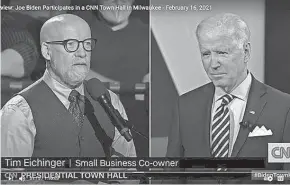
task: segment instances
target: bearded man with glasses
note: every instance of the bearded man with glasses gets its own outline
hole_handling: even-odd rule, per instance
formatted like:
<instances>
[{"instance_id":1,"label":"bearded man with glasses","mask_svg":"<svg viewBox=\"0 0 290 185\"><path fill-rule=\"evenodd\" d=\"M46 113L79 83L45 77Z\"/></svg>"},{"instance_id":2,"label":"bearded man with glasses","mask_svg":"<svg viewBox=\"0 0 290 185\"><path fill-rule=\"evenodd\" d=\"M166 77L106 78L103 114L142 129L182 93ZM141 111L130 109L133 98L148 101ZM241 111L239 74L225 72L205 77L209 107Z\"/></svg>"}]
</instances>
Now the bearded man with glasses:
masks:
<instances>
[{"instance_id":1,"label":"bearded man with glasses","mask_svg":"<svg viewBox=\"0 0 290 185\"><path fill-rule=\"evenodd\" d=\"M91 37L91 31L89 25L82 19L76 15L68 14L64 14L53 17L45 22L40 32L41 48L42 55L46 60L46 70L42 78L10 99L1 111L1 121L2 157L106 157L117 156L132 157L136 156L135 146L132 139L129 143L122 137L117 129L112 125L108 116L98 102L94 101L86 90L86 86L85 79L90 69L90 64L91 52L95 47L97 40ZM108 94L115 109L118 110L123 118L128 119L122 104L115 93L108 91Z\"/></svg>"}]
</instances>

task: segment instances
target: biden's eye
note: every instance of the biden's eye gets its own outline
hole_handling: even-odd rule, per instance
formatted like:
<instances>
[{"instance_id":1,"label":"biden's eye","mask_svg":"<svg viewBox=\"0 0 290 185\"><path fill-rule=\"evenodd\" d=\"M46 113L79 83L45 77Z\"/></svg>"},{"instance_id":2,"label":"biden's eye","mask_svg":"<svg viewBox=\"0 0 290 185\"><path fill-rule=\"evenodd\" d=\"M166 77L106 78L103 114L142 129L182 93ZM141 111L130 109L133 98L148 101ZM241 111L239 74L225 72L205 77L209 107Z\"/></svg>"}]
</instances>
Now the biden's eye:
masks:
<instances>
[{"instance_id":1,"label":"biden's eye","mask_svg":"<svg viewBox=\"0 0 290 185\"><path fill-rule=\"evenodd\" d=\"M227 55L228 53L229 52L220 51L216 52L220 55Z\"/></svg>"},{"instance_id":2,"label":"biden's eye","mask_svg":"<svg viewBox=\"0 0 290 185\"><path fill-rule=\"evenodd\" d=\"M210 54L210 52L203 52L202 55L204 57L211 55Z\"/></svg>"}]
</instances>

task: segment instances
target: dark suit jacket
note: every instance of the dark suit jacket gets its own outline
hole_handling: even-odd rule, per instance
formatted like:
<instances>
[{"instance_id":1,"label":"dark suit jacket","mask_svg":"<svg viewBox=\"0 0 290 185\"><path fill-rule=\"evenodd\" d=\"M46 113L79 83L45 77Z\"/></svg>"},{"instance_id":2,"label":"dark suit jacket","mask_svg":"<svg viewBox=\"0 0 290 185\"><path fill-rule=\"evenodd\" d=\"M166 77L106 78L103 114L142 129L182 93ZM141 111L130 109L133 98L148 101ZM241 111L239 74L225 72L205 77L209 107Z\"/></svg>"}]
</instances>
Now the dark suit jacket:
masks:
<instances>
[{"instance_id":1,"label":"dark suit jacket","mask_svg":"<svg viewBox=\"0 0 290 185\"><path fill-rule=\"evenodd\" d=\"M243 121L247 121L255 124L261 127L263 125L268 129L272 130L273 135L260 137L248 137L250 129L240 128L237 139L234 145L233 151L231 155L233 157L263 157L267 160L268 149L268 143L290 143L290 95L279 91L258 81L252 76L252 83L250 89ZM214 87L213 83L209 83L179 97L174 114L174 118L170 133L168 140L167 157L211 157L210 150L210 135L211 111L214 92ZM269 170L290 169L290 164L285 165L281 164L270 164L266 163L266 169ZM251 111L255 111L255 115L248 113Z\"/></svg>"}]
</instances>

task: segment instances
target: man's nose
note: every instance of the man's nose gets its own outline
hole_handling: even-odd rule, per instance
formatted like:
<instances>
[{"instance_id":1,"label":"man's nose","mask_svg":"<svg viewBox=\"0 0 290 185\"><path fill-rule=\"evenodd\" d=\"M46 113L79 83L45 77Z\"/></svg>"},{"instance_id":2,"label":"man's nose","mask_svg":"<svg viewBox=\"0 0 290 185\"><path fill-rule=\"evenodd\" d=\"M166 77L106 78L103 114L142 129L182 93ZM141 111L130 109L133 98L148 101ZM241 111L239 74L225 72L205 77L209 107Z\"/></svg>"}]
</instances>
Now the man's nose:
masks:
<instances>
[{"instance_id":1,"label":"man's nose","mask_svg":"<svg viewBox=\"0 0 290 185\"><path fill-rule=\"evenodd\" d=\"M211 68L216 69L220 67L220 62L218 57L214 52L211 56Z\"/></svg>"},{"instance_id":2,"label":"man's nose","mask_svg":"<svg viewBox=\"0 0 290 185\"><path fill-rule=\"evenodd\" d=\"M84 43L79 43L79 47L76 52L76 56L81 57L81 58L86 57L87 54L84 48L84 44L83 46Z\"/></svg>"}]
</instances>

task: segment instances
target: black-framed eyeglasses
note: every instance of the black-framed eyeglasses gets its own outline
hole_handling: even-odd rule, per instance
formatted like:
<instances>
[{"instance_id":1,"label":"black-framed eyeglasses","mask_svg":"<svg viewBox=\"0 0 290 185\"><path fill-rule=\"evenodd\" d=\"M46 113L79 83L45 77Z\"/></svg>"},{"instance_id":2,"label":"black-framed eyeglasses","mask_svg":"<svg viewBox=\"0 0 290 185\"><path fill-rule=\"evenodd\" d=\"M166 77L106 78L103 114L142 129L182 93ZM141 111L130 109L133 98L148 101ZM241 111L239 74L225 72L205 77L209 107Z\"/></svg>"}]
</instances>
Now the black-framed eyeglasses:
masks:
<instances>
[{"instance_id":1,"label":"black-framed eyeglasses","mask_svg":"<svg viewBox=\"0 0 290 185\"><path fill-rule=\"evenodd\" d=\"M93 38L89 38L82 41L80 41L76 39L69 39L61 41L50 41L45 43L50 44L58 44L63 45L66 51L69 52L74 52L78 50L80 42L81 43L83 43L83 46L84 50L89 52L93 50L95 47L97 41L98 40Z\"/></svg>"}]
</instances>

